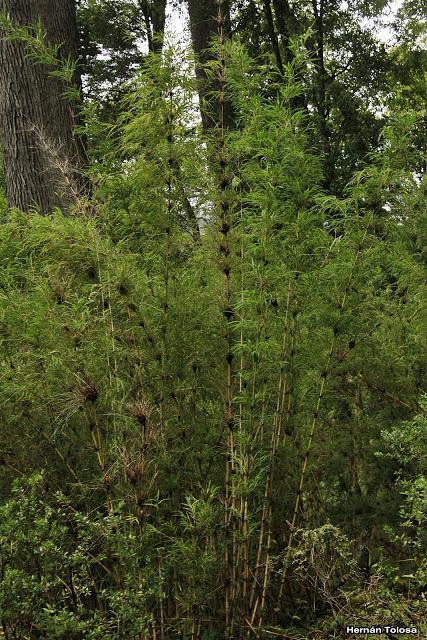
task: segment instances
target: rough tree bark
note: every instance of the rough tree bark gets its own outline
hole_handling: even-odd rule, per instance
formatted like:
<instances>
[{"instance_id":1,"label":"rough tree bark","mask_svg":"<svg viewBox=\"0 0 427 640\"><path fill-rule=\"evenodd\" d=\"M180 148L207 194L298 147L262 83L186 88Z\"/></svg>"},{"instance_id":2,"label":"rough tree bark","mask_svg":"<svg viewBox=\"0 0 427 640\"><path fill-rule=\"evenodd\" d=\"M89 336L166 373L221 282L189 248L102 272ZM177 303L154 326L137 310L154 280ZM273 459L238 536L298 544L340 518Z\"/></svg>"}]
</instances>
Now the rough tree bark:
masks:
<instances>
[{"instance_id":1,"label":"rough tree bark","mask_svg":"<svg viewBox=\"0 0 427 640\"><path fill-rule=\"evenodd\" d=\"M209 101L209 94L213 91L219 91L219 81L208 78L204 70L203 66L213 58L209 49L213 38L218 36L218 0L188 0L188 8L190 20L190 26L193 49L200 63L196 67L196 74L199 82L198 89L203 128L207 133L218 124L220 117L218 100ZM222 11L225 17L224 32L227 38L230 34L231 29L230 22L230 0L224 0ZM231 126L233 118L231 104L225 104L225 126Z\"/></svg>"},{"instance_id":2,"label":"rough tree bark","mask_svg":"<svg viewBox=\"0 0 427 640\"><path fill-rule=\"evenodd\" d=\"M80 170L85 161L85 149L82 140L73 134L77 105L63 98L64 86L62 81L49 75L51 68L47 65L35 63L28 58L28 51L24 42L4 40L0 31L0 141L2 146L7 199L10 206L26 211L35 205L45 215L58 205L65 210L87 189L88 182L82 177ZM47 43L61 43L61 55L77 57L78 36L76 23L75 0L0 0L0 10L8 14L14 24L24 26L35 25L40 18L45 31Z\"/></svg>"}]
</instances>

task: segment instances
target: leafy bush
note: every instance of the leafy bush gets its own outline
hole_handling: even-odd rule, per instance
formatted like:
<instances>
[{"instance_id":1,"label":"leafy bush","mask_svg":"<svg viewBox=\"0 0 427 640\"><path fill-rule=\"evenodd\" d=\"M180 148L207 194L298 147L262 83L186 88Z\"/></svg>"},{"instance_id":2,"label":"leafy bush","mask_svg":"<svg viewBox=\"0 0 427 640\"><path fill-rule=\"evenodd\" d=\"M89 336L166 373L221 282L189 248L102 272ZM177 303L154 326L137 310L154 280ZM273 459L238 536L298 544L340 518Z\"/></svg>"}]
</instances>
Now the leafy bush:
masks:
<instances>
[{"instance_id":1,"label":"leafy bush","mask_svg":"<svg viewBox=\"0 0 427 640\"><path fill-rule=\"evenodd\" d=\"M50 638L87 638L91 640L106 638L138 638L148 628L147 601L154 596L159 587L157 576L153 575L147 552L149 539L127 518L122 505L118 505L108 516L100 512L84 513L75 508L71 499L61 492L52 492L42 475L38 474L15 482L11 498L0 507L0 555L1 559L0 595L3 629L15 637L38 636L42 634Z\"/></svg>"}]
</instances>

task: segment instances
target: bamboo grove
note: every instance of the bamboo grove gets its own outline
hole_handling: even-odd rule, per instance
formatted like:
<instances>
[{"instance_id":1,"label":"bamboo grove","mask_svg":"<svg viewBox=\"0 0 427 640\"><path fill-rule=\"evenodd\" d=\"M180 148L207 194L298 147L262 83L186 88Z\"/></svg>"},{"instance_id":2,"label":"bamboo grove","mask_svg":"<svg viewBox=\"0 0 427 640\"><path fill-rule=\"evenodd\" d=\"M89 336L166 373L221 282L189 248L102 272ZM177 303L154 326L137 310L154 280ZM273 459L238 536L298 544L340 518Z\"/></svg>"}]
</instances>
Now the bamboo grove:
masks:
<instances>
[{"instance_id":1,"label":"bamboo grove","mask_svg":"<svg viewBox=\"0 0 427 640\"><path fill-rule=\"evenodd\" d=\"M396 620L422 629L425 606L425 507L426 225L422 157L417 141L422 113L396 111L379 147L338 197L325 191L323 155L312 143L311 125L300 100L307 57L302 38L292 40L293 58L278 71L250 57L242 44L224 39L224 3L219 1L218 35L204 73L217 82L209 100L220 121L207 132L198 124L194 97L196 90L189 53L165 48L162 54L150 54L123 94L118 121L108 125L95 119L91 103L85 105L86 134L96 148L88 174L94 190L67 215L58 209L46 216L1 207L0 376L1 410L0 455L0 636L7 640L24 638L186 640L343 637L347 621L364 626L379 620Z\"/></svg>"}]
</instances>

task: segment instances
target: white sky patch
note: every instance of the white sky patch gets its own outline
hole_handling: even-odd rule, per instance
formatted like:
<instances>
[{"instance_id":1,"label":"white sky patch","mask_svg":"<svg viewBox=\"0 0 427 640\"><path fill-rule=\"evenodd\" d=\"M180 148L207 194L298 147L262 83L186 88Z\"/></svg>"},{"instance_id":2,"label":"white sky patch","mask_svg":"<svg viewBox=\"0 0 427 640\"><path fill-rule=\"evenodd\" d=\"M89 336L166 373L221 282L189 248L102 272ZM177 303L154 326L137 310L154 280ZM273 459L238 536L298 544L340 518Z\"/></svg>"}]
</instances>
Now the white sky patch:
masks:
<instances>
[{"instance_id":1,"label":"white sky patch","mask_svg":"<svg viewBox=\"0 0 427 640\"><path fill-rule=\"evenodd\" d=\"M185 4L182 4L179 8L172 2L168 2L166 12L166 18L165 37L167 42L174 43L179 43L185 47L189 46L191 42L189 23L189 18L187 8Z\"/></svg>"},{"instance_id":2,"label":"white sky patch","mask_svg":"<svg viewBox=\"0 0 427 640\"><path fill-rule=\"evenodd\" d=\"M395 34L393 32L392 26L398 12L403 4L403 0L393 0L386 7L378 17L377 19L364 18L361 25L372 30L377 39L386 44L391 45L396 44Z\"/></svg>"}]
</instances>

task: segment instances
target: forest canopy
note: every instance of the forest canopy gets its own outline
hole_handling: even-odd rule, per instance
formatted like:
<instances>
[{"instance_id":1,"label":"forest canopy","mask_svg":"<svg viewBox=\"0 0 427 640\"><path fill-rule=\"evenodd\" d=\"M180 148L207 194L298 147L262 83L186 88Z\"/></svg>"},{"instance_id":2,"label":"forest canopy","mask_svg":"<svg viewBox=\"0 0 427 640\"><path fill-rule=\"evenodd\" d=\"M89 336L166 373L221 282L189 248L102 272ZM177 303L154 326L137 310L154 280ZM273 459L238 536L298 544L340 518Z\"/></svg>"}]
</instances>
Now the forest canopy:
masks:
<instances>
[{"instance_id":1,"label":"forest canopy","mask_svg":"<svg viewBox=\"0 0 427 640\"><path fill-rule=\"evenodd\" d=\"M378 638L424 637L426 630L427 542L427 269L425 62L425 25L421 1L247 0L0 0L0 634L1 640L240 640L247 639L322 640L352 637L351 628L379 627Z\"/></svg>"}]
</instances>

